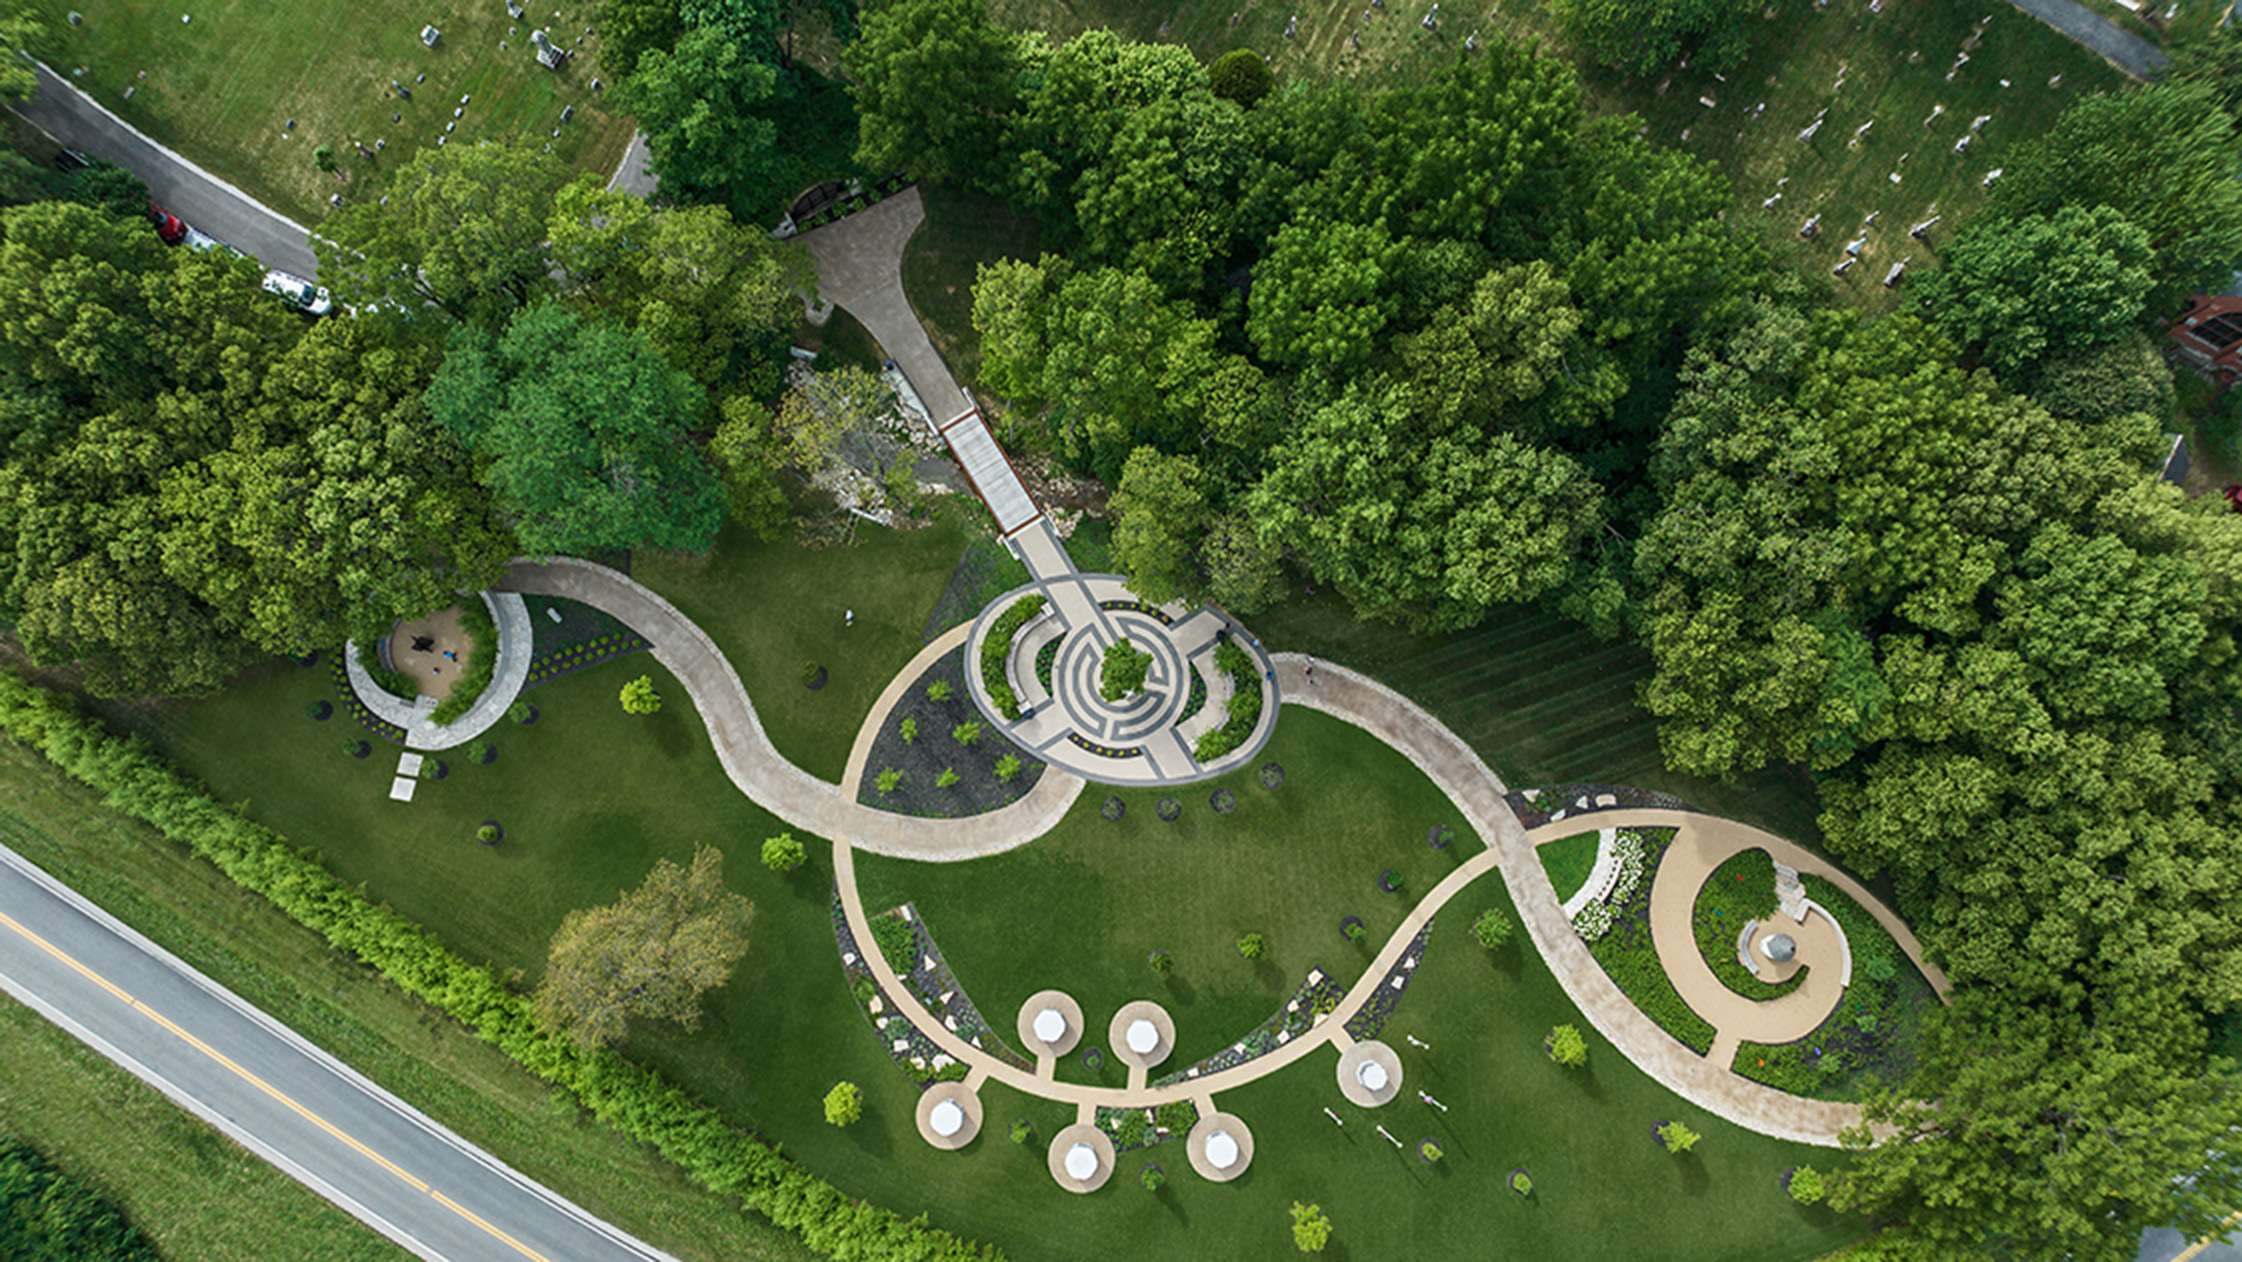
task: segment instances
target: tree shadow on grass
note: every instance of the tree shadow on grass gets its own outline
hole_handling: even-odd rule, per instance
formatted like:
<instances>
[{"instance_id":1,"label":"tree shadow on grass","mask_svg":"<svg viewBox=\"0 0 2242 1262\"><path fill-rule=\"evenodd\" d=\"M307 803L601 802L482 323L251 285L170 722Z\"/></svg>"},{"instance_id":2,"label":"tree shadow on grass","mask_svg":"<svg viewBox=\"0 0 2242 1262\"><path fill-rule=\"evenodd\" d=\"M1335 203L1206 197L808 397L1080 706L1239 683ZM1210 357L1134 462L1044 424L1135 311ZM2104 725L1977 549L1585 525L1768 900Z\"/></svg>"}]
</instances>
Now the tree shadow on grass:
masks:
<instances>
[{"instance_id":1,"label":"tree shadow on grass","mask_svg":"<svg viewBox=\"0 0 2242 1262\"><path fill-rule=\"evenodd\" d=\"M1681 1154L1679 1158L1680 1166L1680 1190L1683 1195L1692 1199L1702 1199L1710 1189L1711 1183L1710 1176L1703 1163L1691 1154Z\"/></svg>"},{"instance_id":2,"label":"tree shadow on grass","mask_svg":"<svg viewBox=\"0 0 2242 1262\"><path fill-rule=\"evenodd\" d=\"M1586 1064L1578 1069L1567 1071L1579 1080L1579 1088L1589 1099L1600 1102L1605 1098L1606 1091L1597 1071L1601 1058L1592 1054ZM1616 1056L1617 1052L1613 1050L1608 1054Z\"/></svg>"},{"instance_id":3,"label":"tree shadow on grass","mask_svg":"<svg viewBox=\"0 0 2242 1262\"><path fill-rule=\"evenodd\" d=\"M1169 994L1175 1006L1182 1007L1189 1007L1195 1004L1197 997L1197 989L1190 981L1179 974L1171 973L1164 979Z\"/></svg>"},{"instance_id":4,"label":"tree shadow on grass","mask_svg":"<svg viewBox=\"0 0 2242 1262\"><path fill-rule=\"evenodd\" d=\"M892 1156L895 1148L892 1123L884 1111L867 1110L859 1120L843 1129L856 1146L871 1156L885 1160Z\"/></svg>"}]
</instances>

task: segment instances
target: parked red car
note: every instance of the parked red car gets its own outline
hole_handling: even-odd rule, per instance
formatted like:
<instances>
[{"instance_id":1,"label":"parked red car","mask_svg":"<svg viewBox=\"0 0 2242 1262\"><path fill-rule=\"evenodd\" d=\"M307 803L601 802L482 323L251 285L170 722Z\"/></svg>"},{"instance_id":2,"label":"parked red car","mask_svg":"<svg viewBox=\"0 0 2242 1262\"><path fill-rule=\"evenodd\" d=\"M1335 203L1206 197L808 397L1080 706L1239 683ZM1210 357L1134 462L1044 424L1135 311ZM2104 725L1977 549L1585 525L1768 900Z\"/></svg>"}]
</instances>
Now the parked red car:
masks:
<instances>
[{"instance_id":1,"label":"parked red car","mask_svg":"<svg viewBox=\"0 0 2242 1262\"><path fill-rule=\"evenodd\" d=\"M2236 512L2242 513L2242 484L2227 486L2224 491L2224 496Z\"/></svg>"},{"instance_id":2,"label":"parked red car","mask_svg":"<svg viewBox=\"0 0 2242 1262\"><path fill-rule=\"evenodd\" d=\"M178 245L186 238L187 226L180 218L151 202L149 206L149 218L160 238L166 245Z\"/></svg>"}]
</instances>

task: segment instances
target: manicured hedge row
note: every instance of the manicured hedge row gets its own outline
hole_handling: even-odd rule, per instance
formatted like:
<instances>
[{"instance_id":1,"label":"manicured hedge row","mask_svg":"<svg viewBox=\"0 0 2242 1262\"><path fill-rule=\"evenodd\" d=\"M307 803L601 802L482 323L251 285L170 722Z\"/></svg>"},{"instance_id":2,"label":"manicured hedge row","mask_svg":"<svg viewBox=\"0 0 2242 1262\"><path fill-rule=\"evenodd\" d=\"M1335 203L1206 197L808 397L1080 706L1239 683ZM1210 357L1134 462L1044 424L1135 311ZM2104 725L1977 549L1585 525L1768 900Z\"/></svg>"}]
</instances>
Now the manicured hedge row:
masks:
<instances>
[{"instance_id":1,"label":"manicured hedge row","mask_svg":"<svg viewBox=\"0 0 2242 1262\"><path fill-rule=\"evenodd\" d=\"M812 1249L845 1262L933 1262L1002 1258L997 1251L849 1198L668 1082L612 1052L587 1052L536 1024L527 998L508 993L488 969L467 964L416 925L384 906L376 906L279 835L220 804L201 786L181 776L138 740L118 739L64 698L0 671L0 728L101 793L107 806L150 824L342 949L356 954L406 991L442 1009L541 1078L574 1094L598 1119L659 1150L704 1187L743 1202L803 1238Z\"/></svg>"},{"instance_id":2,"label":"manicured hedge row","mask_svg":"<svg viewBox=\"0 0 2242 1262\"><path fill-rule=\"evenodd\" d=\"M1225 641L1216 648L1215 657L1216 666L1231 676L1233 684L1232 694L1226 703L1226 721L1222 726L1203 732L1195 743L1192 755L1200 762L1207 762L1231 752L1249 739L1257 724L1264 704L1262 681L1253 658L1233 642Z\"/></svg>"},{"instance_id":3,"label":"manicured hedge row","mask_svg":"<svg viewBox=\"0 0 2242 1262\"><path fill-rule=\"evenodd\" d=\"M499 642L497 630L486 603L479 595L461 601L462 629L471 646L463 676L431 713L430 718L436 724L447 725L468 711L488 687L493 677Z\"/></svg>"},{"instance_id":4,"label":"manicured hedge row","mask_svg":"<svg viewBox=\"0 0 2242 1262\"><path fill-rule=\"evenodd\" d=\"M1017 698L1006 677L1005 664L1017 631L1045 608L1046 598L1040 594L1019 599L996 618L982 647L980 664L985 688L991 699L1006 719L1018 719L1020 714Z\"/></svg>"}]
</instances>

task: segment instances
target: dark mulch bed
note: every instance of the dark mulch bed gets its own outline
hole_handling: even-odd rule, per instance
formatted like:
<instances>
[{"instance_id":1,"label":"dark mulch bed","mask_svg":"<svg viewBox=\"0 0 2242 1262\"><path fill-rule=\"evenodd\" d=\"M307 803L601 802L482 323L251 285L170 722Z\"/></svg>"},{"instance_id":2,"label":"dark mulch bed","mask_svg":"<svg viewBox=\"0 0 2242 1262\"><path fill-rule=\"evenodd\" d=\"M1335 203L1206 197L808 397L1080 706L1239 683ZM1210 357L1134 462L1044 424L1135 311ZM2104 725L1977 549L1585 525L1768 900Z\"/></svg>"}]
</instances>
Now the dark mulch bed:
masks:
<instances>
[{"instance_id":1,"label":"dark mulch bed","mask_svg":"<svg viewBox=\"0 0 2242 1262\"><path fill-rule=\"evenodd\" d=\"M1506 800L1523 825L1530 830L1549 822L1561 810L1567 818L1602 810L1649 808L1695 812L1697 808L1677 797L1655 791L1628 786L1592 784L1569 784L1507 793ZM1595 799L1606 794L1616 799L1611 806L1598 806Z\"/></svg>"},{"instance_id":2,"label":"dark mulch bed","mask_svg":"<svg viewBox=\"0 0 2242 1262\"><path fill-rule=\"evenodd\" d=\"M996 597L1031 580L1026 567L993 538L978 535L969 542L923 630L921 643L930 643L945 632L976 617Z\"/></svg>"},{"instance_id":3,"label":"dark mulch bed","mask_svg":"<svg viewBox=\"0 0 2242 1262\"><path fill-rule=\"evenodd\" d=\"M964 670L964 647L942 657L912 684L886 719L870 753L859 794L861 804L902 814L947 818L974 815L1005 807L1027 794L1042 774L1043 764L1015 746L987 724L969 698ZM985 731L971 747L958 745L951 731L967 721L983 721ZM998 779L993 768L1008 753L1020 759L1022 769L1008 784ZM880 771L891 768L903 773L903 782L893 793L881 795L876 784ZM939 679L952 685L949 699L937 703L927 698L927 687ZM908 718L917 724L917 739L906 745L901 736L901 724ZM936 780L945 769L954 769L961 779L953 786L937 787Z\"/></svg>"},{"instance_id":4,"label":"dark mulch bed","mask_svg":"<svg viewBox=\"0 0 2242 1262\"><path fill-rule=\"evenodd\" d=\"M529 688L619 656L647 650L651 645L636 632L603 611L573 600L537 595L524 596L533 632L531 666L524 687ZM549 614L556 609L562 616L557 623Z\"/></svg>"}]
</instances>

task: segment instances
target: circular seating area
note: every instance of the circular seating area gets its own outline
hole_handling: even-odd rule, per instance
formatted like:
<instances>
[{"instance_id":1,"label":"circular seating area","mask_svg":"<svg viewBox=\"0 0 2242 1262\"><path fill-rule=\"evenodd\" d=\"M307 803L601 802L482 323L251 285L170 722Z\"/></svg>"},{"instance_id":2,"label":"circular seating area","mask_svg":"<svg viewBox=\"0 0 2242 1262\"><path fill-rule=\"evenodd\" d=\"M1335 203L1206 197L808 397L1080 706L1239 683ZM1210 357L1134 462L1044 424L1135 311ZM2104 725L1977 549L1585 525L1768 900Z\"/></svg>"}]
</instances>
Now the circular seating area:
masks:
<instances>
[{"instance_id":1,"label":"circular seating area","mask_svg":"<svg viewBox=\"0 0 2242 1262\"><path fill-rule=\"evenodd\" d=\"M1081 1008L1071 996L1054 989L1037 993L1022 1006L1016 1022L1016 1033L1032 1054L1055 1057L1065 1055L1079 1043L1084 1026Z\"/></svg>"},{"instance_id":2,"label":"circular seating area","mask_svg":"<svg viewBox=\"0 0 2242 1262\"><path fill-rule=\"evenodd\" d=\"M1110 1138L1095 1125L1079 1123L1065 1128L1054 1137L1047 1154L1049 1171L1056 1182L1067 1190L1078 1193L1094 1192L1109 1179L1116 1165L1116 1154Z\"/></svg>"},{"instance_id":3,"label":"circular seating area","mask_svg":"<svg viewBox=\"0 0 2242 1262\"><path fill-rule=\"evenodd\" d=\"M983 1109L977 1093L969 1089L962 1082L941 1082L935 1084L921 1094L916 1111L916 1121L921 1138L938 1149L953 1150L963 1147L978 1135L983 1119Z\"/></svg>"},{"instance_id":4,"label":"circular seating area","mask_svg":"<svg viewBox=\"0 0 2242 1262\"><path fill-rule=\"evenodd\" d=\"M1366 1040L1355 1044L1341 1055L1336 1075L1343 1096L1352 1103L1365 1107L1378 1107L1390 1102L1400 1091L1403 1075L1398 1056L1390 1047L1376 1040Z\"/></svg>"},{"instance_id":5,"label":"circular seating area","mask_svg":"<svg viewBox=\"0 0 2242 1262\"><path fill-rule=\"evenodd\" d=\"M1228 1182L1240 1176L1251 1164L1254 1153L1254 1139L1251 1131L1238 1116L1218 1112L1203 1116L1188 1134L1186 1142L1188 1157L1195 1172L1212 1182Z\"/></svg>"},{"instance_id":6,"label":"circular seating area","mask_svg":"<svg viewBox=\"0 0 2242 1262\"><path fill-rule=\"evenodd\" d=\"M1129 1065L1149 1069L1163 1062L1173 1050L1175 1037L1173 1021L1161 1006L1150 1001L1136 1001L1122 1007L1109 1024L1108 1041L1117 1056Z\"/></svg>"}]
</instances>

